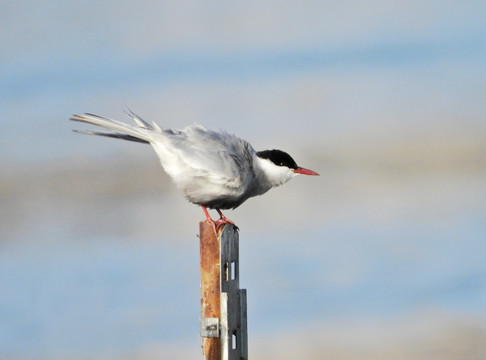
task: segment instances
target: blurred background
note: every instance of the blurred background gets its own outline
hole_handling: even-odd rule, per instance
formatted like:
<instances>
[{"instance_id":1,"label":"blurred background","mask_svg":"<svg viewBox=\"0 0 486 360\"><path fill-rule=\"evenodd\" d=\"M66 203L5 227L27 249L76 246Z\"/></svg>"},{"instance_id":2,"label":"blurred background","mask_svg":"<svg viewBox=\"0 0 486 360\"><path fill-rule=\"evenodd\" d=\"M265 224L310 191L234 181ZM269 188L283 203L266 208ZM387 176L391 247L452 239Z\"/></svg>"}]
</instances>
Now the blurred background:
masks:
<instances>
[{"instance_id":1,"label":"blurred background","mask_svg":"<svg viewBox=\"0 0 486 360\"><path fill-rule=\"evenodd\" d=\"M484 359L486 355L486 5L484 1L244 1L45 1L1 1L0 6L0 163L0 359L196 359L201 357L199 330L199 261L198 222L204 219L201 209L185 201L160 167L152 148L140 144L79 135L70 130L87 128L67 120L74 113L91 112L126 121L125 108L167 127L180 128L193 123L228 130L250 141L257 150L279 148L290 152L299 164L319 172L321 177L300 177L225 214L240 226L240 287L248 289L249 349L251 359Z\"/></svg>"}]
</instances>

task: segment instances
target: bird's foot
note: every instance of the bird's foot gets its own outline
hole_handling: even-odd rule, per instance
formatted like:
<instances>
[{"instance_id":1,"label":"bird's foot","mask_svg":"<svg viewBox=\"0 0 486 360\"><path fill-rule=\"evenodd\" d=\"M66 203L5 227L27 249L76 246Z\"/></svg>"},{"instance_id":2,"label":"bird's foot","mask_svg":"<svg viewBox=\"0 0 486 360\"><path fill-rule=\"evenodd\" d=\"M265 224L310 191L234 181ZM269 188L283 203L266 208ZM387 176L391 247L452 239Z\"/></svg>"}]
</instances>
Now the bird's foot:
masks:
<instances>
[{"instance_id":1,"label":"bird's foot","mask_svg":"<svg viewBox=\"0 0 486 360\"><path fill-rule=\"evenodd\" d=\"M219 225L220 226L227 224L231 224L237 229L235 230L239 230L238 226L232 221L224 216L222 212L218 209L216 209L219 215L220 215L220 219L216 221ZM219 227L218 228L219 230Z\"/></svg>"},{"instance_id":2,"label":"bird's foot","mask_svg":"<svg viewBox=\"0 0 486 360\"><path fill-rule=\"evenodd\" d=\"M220 222L222 224L220 225L226 224L228 223L233 225L234 226L238 229L238 228L234 222L224 216L222 212L218 209L216 209L219 215L220 215L220 219L216 222Z\"/></svg>"},{"instance_id":3,"label":"bird's foot","mask_svg":"<svg viewBox=\"0 0 486 360\"><path fill-rule=\"evenodd\" d=\"M214 231L216 235L218 234L220 229L226 224L231 224L236 227L237 230L238 228L234 222L225 217L219 209L216 209L219 215L220 215L220 219L216 220L216 221L211 218L205 206L201 206L206 216L206 222L212 223Z\"/></svg>"}]
</instances>

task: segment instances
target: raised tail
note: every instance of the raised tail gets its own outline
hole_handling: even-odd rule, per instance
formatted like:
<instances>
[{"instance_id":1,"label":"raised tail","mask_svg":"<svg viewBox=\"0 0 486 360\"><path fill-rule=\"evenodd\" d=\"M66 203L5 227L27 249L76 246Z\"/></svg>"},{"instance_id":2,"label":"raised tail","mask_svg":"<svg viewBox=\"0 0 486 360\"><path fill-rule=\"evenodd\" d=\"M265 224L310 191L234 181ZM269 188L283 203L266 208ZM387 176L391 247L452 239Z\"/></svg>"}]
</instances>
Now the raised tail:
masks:
<instances>
[{"instance_id":1,"label":"raised tail","mask_svg":"<svg viewBox=\"0 0 486 360\"><path fill-rule=\"evenodd\" d=\"M152 132L162 132L161 128L154 122L148 123L131 111L127 111L126 113L136 124L135 126L94 114L86 113L81 115L77 114L73 115L69 120L82 122L102 127L109 131L86 131L74 130L75 132L92 135L96 135L122 139L127 140L144 143L150 143L153 139Z\"/></svg>"}]
</instances>

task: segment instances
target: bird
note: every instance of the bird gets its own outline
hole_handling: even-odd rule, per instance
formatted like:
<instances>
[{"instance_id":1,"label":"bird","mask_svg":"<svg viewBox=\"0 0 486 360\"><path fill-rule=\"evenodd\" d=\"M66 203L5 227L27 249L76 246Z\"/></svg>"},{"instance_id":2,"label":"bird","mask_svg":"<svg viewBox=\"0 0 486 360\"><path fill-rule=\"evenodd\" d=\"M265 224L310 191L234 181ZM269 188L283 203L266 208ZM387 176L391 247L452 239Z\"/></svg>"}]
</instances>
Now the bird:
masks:
<instances>
[{"instance_id":1,"label":"bird","mask_svg":"<svg viewBox=\"0 0 486 360\"><path fill-rule=\"evenodd\" d=\"M91 124L105 129L101 131L81 130L72 130L79 133L127 140L151 145L155 151L164 170L183 193L188 201L201 207L206 217L206 221L212 224L216 234L222 225L229 223L235 225L233 221L224 216L221 210L235 209L248 199L265 193L272 188L282 185L297 175L305 175L318 176L317 172L298 166L294 159L287 153L277 149L257 151L246 141L223 130L210 130L199 124L191 125L179 130L163 128L153 121L146 121L130 110L124 112L134 121L133 125L91 113L75 114L69 120ZM209 214L207 208L216 210L221 218L215 221Z\"/></svg>"}]
</instances>

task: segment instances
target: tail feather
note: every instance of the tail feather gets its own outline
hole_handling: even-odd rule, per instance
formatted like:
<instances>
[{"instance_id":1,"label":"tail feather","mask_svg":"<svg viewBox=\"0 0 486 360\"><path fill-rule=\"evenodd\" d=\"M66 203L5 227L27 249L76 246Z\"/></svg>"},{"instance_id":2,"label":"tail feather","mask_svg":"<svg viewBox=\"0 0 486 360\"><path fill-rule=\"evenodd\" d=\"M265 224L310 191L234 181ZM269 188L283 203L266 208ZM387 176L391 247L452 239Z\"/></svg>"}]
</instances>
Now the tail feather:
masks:
<instances>
[{"instance_id":1,"label":"tail feather","mask_svg":"<svg viewBox=\"0 0 486 360\"><path fill-rule=\"evenodd\" d=\"M162 132L162 130L159 126L159 125L152 121L149 123L141 118L139 116L129 109L128 108L125 112L128 116L136 122L138 126L151 130L155 130L159 132Z\"/></svg>"},{"instance_id":2,"label":"tail feather","mask_svg":"<svg viewBox=\"0 0 486 360\"><path fill-rule=\"evenodd\" d=\"M153 139L150 133L153 131L160 132L160 128L157 124L152 125L146 122L130 111L128 114L135 122L137 126L130 125L116 120L93 114L87 113L82 115L76 114L71 117L69 120L87 123L93 125L102 127L110 131L75 131L80 133L117 138L145 143L150 143Z\"/></svg>"},{"instance_id":3,"label":"tail feather","mask_svg":"<svg viewBox=\"0 0 486 360\"><path fill-rule=\"evenodd\" d=\"M73 130L74 132L82 134L93 135L101 136L120 139L137 142L142 143L148 144L151 142L132 136L114 132L102 131L79 130Z\"/></svg>"}]
</instances>

